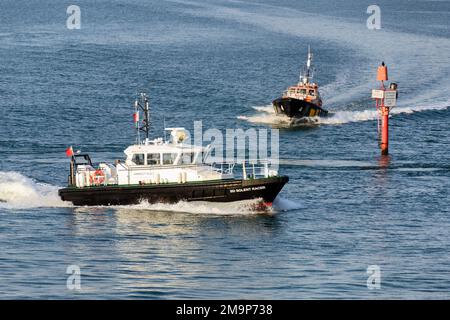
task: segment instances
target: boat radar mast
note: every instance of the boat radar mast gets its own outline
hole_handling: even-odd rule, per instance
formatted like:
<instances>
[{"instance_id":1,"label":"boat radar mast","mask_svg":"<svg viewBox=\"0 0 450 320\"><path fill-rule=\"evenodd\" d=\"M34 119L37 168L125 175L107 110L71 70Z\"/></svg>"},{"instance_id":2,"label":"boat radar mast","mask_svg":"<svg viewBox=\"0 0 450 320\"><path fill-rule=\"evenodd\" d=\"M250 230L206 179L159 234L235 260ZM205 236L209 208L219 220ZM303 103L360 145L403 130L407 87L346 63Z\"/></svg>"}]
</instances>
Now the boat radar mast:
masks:
<instances>
[{"instance_id":1,"label":"boat radar mast","mask_svg":"<svg viewBox=\"0 0 450 320\"><path fill-rule=\"evenodd\" d=\"M146 93L140 93L138 98L135 100L134 107L135 108L134 119L135 124L137 133L137 143L141 143L140 138L140 131L144 132L145 136L145 142L148 142L149 138L150 128L150 107L149 100ZM139 115L140 110L143 112L144 118L142 121L142 124L140 124Z\"/></svg>"},{"instance_id":2,"label":"boat radar mast","mask_svg":"<svg viewBox=\"0 0 450 320\"><path fill-rule=\"evenodd\" d=\"M300 79L303 84L309 83L312 78L313 78L313 74L314 70L313 71L312 64L313 54L312 54L310 46L308 46L308 56L306 65L304 67L302 72L300 76Z\"/></svg>"}]
</instances>

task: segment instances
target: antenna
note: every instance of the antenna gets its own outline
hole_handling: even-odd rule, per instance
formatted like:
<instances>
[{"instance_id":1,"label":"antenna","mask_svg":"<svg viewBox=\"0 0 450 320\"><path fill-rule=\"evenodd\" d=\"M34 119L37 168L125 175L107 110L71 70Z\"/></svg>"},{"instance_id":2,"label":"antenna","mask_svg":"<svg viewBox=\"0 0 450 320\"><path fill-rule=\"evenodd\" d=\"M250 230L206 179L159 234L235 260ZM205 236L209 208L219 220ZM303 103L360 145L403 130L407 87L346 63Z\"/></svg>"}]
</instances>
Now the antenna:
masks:
<instances>
[{"instance_id":1,"label":"antenna","mask_svg":"<svg viewBox=\"0 0 450 320\"><path fill-rule=\"evenodd\" d=\"M312 55L310 45L308 45L308 55L307 66L308 70L311 66L312 59Z\"/></svg>"},{"instance_id":2,"label":"antenna","mask_svg":"<svg viewBox=\"0 0 450 320\"><path fill-rule=\"evenodd\" d=\"M300 77L300 81L304 83L304 84L308 83L311 78L312 80L314 70L313 70L312 66L313 54L312 54L310 45L308 45L308 49L307 62L305 66L304 64L303 70L301 73Z\"/></svg>"},{"instance_id":3,"label":"antenna","mask_svg":"<svg viewBox=\"0 0 450 320\"><path fill-rule=\"evenodd\" d=\"M147 93L140 93L138 98L136 99L134 104L135 110L135 120L137 132L138 144L140 141L140 131L144 132L145 134L146 141L148 141L149 137L150 129L150 107L149 100L146 94ZM144 119L142 121L142 126L139 122L139 110L142 110L144 115Z\"/></svg>"},{"instance_id":4,"label":"antenna","mask_svg":"<svg viewBox=\"0 0 450 320\"><path fill-rule=\"evenodd\" d=\"M164 142L168 141L167 140L166 135L166 125L165 116L163 116L163 125L164 129L163 127L164 135Z\"/></svg>"}]
</instances>

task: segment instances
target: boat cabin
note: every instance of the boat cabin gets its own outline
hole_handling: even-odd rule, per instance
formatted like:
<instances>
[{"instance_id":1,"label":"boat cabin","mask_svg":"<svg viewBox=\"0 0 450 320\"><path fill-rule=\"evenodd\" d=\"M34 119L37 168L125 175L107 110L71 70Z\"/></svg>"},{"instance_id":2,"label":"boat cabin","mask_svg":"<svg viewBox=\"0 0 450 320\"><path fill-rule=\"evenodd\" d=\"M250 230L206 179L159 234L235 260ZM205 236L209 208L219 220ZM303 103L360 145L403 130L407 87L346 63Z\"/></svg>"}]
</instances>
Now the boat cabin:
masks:
<instances>
[{"instance_id":1,"label":"boat cabin","mask_svg":"<svg viewBox=\"0 0 450 320\"><path fill-rule=\"evenodd\" d=\"M218 168L203 162L204 158L207 156L208 148L190 145L183 143L185 136L179 134L182 129L177 127L175 136L172 131L172 139L166 142L162 139L146 140L142 143L129 146L124 152L126 156L125 160L116 160L114 164L101 163L95 169L88 155L73 155L73 169L69 181L70 185L78 187L85 187L103 185L136 185L172 183L184 183L188 181L202 181L234 178L233 171L234 163Z\"/></svg>"},{"instance_id":2,"label":"boat cabin","mask_svg":"<svg viewBox=\"0 0 450 320\"><path fill-rule=\"evenodd\" d=\"M289 87L283 94L283 97L285 97L303 100L308 100L312 101L318 99L320 99L320 95L318 91L318 85L314 83L310 84L309 83L303 84L305 83L299 83L298 85Z\"/></svg>"},{"instance_id":3,"label":"boat cabin","mask_svg":"<svg viewBox=\"0 0 450 320\"><path fill-rule=\"evenodd\" d=\"M166 166L189 165L198 164L202 162L203 152L203 148L195 147L182 147L165 144L150 144L146 145L134 145L129 147L124 151L126 155L125 163L129 166Z\"/></svg>"}]
</instances>

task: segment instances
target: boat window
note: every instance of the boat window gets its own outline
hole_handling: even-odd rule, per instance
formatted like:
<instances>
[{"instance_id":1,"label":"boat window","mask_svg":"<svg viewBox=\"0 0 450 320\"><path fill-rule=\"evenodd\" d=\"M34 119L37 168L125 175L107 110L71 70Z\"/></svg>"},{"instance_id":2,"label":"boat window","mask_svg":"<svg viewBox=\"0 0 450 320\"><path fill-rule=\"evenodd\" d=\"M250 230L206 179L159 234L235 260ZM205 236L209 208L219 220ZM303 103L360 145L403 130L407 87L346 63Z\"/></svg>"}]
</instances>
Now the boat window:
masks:
<instances>
[{"instance_id":1,"label":"boat window","mask_svg":"<svg viewBox=\"0 0 450 320\"><path fill-rule=\"evenodd\" d=\"M159 165L160 163L160 154L158 153L149 153L151 154L147 154L147 165Z\"/></svg>"},{"instance_id":2,"label":"boat window","mask_svg":"<svg viewBox=\"0 0 450 320\"><path fill-rule=\"evenodd\" d=\"M300 93L304 95L305 93L306 95L306 89L302 89L301 88Z\"/></svg>"},{"instance_id":3,"label":"boat window","mask_svg":"<svg viewBox=\"0 0 450 320\"><path fill-rule=\"evenodd\" d=\"M204 157L206 156L207 158L208 154L207 152L200 152L198 153L196 154L198 155L194 155L194 158L197 157L196 162L197 163L203 163Z\"/></svg>"},{"instance_id":4,"label":"boat window","mask_svg":"<svg viewBox=\"0 0 450 320\"><path fill-rule=\"evenodd\" d=\"M164 153L163 156L163 163L164 165L168 165L173 164L177 156L177 154L175 153Z\"/></svg>"},{"instance_id":5,"label":"boat window","mask_svg":"<svg viewBox=\"0 0 450 320\"><path fill-rule=\"evenodd\" d=\"M193 161L194 157L194 153L190 152L188 153L183 153L181 159L181 164L191 164Z\"/></svg>"},{"instance_id":6,"label":"boat window","mask_svg":"<svg viewBox=\"0 0 450 320\"><path fill-rule=\"evenodd\" d=\"M313 90L309 90L309 95L310 95L314 96L315 95L315 91Z\"/></svg>"},{"instance_id":7,"label":"boat window","mask_svg":"<svg viewBox=\"0 0 450 320\"><path fill-rule=\"evenodd\" d=\"M144 165L144 154L134 154L132 158L132 162L136 165Z\"/></svg>"}]
</instances>

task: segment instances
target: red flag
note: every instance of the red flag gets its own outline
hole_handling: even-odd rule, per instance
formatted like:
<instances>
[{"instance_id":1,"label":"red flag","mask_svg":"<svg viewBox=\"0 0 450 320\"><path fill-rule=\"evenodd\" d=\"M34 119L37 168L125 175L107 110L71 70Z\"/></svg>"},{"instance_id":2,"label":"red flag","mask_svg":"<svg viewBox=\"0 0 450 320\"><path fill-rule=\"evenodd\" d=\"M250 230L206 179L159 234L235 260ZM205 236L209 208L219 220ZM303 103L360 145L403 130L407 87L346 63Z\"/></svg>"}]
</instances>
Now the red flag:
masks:
<instances>
[{"instance_id":1,"label":"red flag","mask_svg":"<svg viewBox=\"0 0 450 320\"><path fill-rule=\"evenodd\" d=\"M66 156L68 157L72 157L74 153L73 150L72 146L68 147L70 148L67 148L65 152L66 152Z\"/></svg>"},{"instance_id":2,"label":"red flag","mask_svg":"<svg viewBox=\"0 0 450 320\"><path fill-rule=\"evenodd\" d=\"M140 122L139 121L139 112L138 111L133 114L134 123Z\"/></svg>"}]
</instances>

